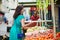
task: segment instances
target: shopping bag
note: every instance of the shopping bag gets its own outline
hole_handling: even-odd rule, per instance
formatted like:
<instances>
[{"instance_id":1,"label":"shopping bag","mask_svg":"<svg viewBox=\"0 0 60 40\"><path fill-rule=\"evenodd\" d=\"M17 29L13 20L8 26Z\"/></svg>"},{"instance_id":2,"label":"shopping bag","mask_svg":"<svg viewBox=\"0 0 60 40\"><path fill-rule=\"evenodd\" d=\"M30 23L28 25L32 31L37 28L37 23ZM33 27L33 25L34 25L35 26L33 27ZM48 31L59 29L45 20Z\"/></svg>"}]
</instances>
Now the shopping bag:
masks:
<instances>
[{"instance_id":1,"label":"shopping bag","mask_svg":"<svg viewBox=\"0 0 60 40\"><path fill-rule=\"evenodd\" d=\"M24 33L20 33L18 34L17 35L18 38L23 38L24 37Z\"/></svg>"}]
</instances>

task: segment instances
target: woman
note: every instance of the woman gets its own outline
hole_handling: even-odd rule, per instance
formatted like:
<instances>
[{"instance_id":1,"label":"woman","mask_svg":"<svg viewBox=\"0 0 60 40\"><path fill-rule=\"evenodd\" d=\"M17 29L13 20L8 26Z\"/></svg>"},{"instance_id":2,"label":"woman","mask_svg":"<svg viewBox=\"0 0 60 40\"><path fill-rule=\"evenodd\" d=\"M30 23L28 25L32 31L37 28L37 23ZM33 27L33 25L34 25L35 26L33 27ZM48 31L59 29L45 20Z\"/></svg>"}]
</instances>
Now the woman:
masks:
<instances>
[{"instance_id":1,"label":"woman","mask_svg":"<svg viewBox=\"0 0 60 40\"><path fill-rule=\"evenodd\" d=\"M32 22L27 24L25 24L24 18L23 14L22 16L24 9L23 11L23 6L17 6L17 7L13 16L14 20L14 23L10 31L10 36L9 40L22 40L22 38L18 38L17 35L17 34L22 33L22 28L25 29L29 28L29 27Z\"/></svg>"}]
</instances>

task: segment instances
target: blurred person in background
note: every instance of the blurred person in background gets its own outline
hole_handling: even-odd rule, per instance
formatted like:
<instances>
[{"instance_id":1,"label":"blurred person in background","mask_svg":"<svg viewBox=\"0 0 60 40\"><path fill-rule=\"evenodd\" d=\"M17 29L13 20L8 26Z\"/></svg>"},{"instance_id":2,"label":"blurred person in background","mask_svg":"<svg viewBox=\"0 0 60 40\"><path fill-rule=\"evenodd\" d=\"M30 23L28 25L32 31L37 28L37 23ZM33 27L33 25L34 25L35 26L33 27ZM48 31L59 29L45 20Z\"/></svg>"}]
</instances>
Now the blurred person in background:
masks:
<instances>
[{"instance_id":1,"label":"blurred person in background","mask_svg":"<svg viewBox=\"0 0 60 40\"><path fill-rule=\"evenodd\" d=\"M7 19L4 15L5 15L4 12L0 11L0 24L3 22L7 24L8 24L8 20Z\"/></svg>"},{"instance_id":2,"label":"blurred person in background","mask_svg":"<svg viewBox=\"0 0 60 40\"><path fill-rule=\"evenodd\" d=\"M1 11L0 12L0 36L2 36L6 34L7 33L6 29L7 31L7 26L8 22L6 16L5 18L5 13Z\"/></svg>"}]
</instances>

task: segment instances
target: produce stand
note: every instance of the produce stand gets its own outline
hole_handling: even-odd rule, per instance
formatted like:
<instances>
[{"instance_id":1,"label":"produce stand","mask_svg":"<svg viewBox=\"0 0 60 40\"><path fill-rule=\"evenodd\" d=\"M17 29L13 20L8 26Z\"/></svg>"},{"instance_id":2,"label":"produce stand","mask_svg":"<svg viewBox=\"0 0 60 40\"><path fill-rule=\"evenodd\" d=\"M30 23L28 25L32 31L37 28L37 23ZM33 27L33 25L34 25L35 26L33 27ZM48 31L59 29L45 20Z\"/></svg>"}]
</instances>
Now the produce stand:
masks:
<instances>
[{"instance_id":1,"label":"produce stand","mask_svg":"<svg viewBox=\"0 0 60 40\"><path fill-rule=\"evenodd\" d=\"M37 22L37 25L34 27L32 27L26 30L28 31L25 33L25 39L23 40L59 40L60 36L59 34L60 34L60 33L57 33L56 34L56 30L55 20L54 7L54 0L38 0L37 2L37 6L39 14L40 17L41 15L41 20L39 17L39 20L35 21L24 21L27 22ZM50 2L52 14L52 20L47 20L46 17L47 19L46 14L47 12L48 14L48 9L47 8L49 4L48 2ZM47 22L52 22L53 24L53 29L50 29L45 26L46 24L47 26ZM38 26L38 22L39 22L43 25ZM44 10L45 11L43 11L43 10ZM44 12L44 15L43 13ZM45 25L44 26L44 24L45 24Z\"/></svg>"}]
</instances>

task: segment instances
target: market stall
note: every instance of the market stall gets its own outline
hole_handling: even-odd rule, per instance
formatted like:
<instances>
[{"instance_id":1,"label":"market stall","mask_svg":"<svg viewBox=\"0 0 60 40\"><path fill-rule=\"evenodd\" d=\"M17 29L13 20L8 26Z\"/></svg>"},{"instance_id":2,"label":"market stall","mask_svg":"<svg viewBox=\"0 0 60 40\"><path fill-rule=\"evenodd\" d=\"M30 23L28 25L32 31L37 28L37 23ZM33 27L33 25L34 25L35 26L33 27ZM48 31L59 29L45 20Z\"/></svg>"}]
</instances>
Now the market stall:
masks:
<instances>
[{"instance_id":1,"label":"market stall","mask_svg":"<svg viewBox=\"0 0 60 40\"><path fill-rule=\"evenodd\" d=\"M25 33L25 40L60 40L60 33L56 33L56 29L55 20L54 7L54 1L52 0L37 0L37 6L40 18L38 19L40 20L34 21L24 21L27 22L37 22L37 25L34 27L32 27L26 30L28 31ZM48 19L47 21L46 17L47 19L46 15L48 12L48 8L47 10L48 5L51 5L51 15L52 19L50 20ZM53 28L52 29L48 28L50 27L51 27L51 25L48 27L46 27L48 26L48 22L52 22L50 24L52 23ZM38 22L42 23L40 24L42 25L38 26Z\"/></svg>"}]
</instances>

